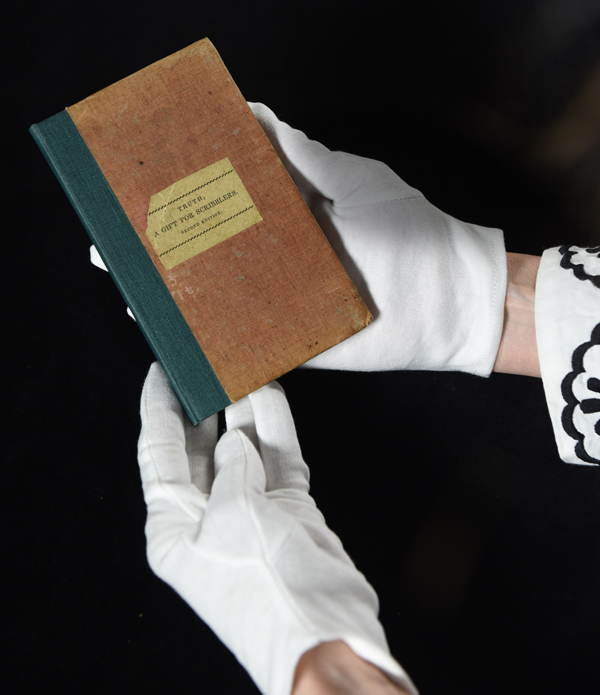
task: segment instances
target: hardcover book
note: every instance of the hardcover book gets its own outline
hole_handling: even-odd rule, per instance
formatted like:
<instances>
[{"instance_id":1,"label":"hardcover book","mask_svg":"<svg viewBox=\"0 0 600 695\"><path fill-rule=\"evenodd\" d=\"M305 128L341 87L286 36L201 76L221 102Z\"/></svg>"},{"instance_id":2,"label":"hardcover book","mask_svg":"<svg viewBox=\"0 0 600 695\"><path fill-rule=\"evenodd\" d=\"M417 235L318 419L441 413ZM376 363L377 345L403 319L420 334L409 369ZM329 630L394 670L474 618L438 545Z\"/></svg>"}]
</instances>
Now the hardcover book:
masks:
<instances>
[{"instance_id":1,"label":"hardcover book","mask_svg":"<svg viewBox=\"0 0 600 695\"><path fill-rule=\"evenodd\" d=\"M61 184L166 374L192 422L196 423L368 326L372 317L211 42L204 39L133 74L29 129Z\"/></svg>"}]
</instances>

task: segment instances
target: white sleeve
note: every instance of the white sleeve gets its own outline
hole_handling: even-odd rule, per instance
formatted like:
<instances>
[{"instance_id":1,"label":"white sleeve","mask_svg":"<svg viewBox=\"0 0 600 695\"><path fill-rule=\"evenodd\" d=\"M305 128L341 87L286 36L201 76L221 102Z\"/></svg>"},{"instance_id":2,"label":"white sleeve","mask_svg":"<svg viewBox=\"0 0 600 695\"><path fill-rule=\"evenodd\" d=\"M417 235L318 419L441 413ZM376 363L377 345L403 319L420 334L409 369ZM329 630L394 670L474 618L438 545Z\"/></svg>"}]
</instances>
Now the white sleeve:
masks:
<instances>
[{"instance_id":1,"label":"white sleeve","mask_svg":"<svg viewBox=\"0 0 600 695\"><path fill-rule=\"evenodd\" d=\"M536 334L542 379L559 453L564 462L586 465L600 465L600 247L584 248L573 246L563 246L546 250L543 254L537 278L535 305Z\"/></svg>"}]
</instances>

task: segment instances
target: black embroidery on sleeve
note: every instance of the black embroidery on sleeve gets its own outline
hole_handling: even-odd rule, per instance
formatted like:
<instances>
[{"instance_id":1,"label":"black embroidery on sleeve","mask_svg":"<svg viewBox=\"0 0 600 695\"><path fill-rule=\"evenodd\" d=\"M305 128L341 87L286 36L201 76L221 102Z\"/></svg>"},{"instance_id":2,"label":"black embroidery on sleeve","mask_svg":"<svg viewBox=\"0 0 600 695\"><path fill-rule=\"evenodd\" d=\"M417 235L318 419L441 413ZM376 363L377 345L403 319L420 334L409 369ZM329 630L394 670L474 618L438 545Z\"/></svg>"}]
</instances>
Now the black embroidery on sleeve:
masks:
<instances>
[{"instance_id":1,"label":"black embroidery on sleeve","mask_svg":"<svg viewBox=\"0 0 600 695\"><path fill-rule=\"evenodd\" d=\"M567 404L562 413L562 425L566 433L576 441L575 452L579 459L587 463L600 464L600 460L592 456L585 448L586 437L594 439L594 434L600 437L600 398L591 397L579 401L573 391L573 383L577 377L585 372L584 363L584 358L588 350L594 346L600 345L600 323L592 331L591 340L582 344L575 349L572 356L572 371L563 380L561 386L562 395ZM579 432L574 423L574 414L578 406L584 414L592 414L597 413L598 417L592 431L586 432ZM600 379L591 375L587 381L587 389L594 393L600 393Z\"/></svg>"},{"instance_id":2,"label":"black embroidery on sleeve","mask_svg":"<svg viewBox=\"0 0 600 695\"><path fill-rule=\"evenodd\" d=\"M581 281L589 280L596 288L600 289L600 275L594 273L586 266L585 257L583 263L573 263L572 260L574 255L578 253L583 254L588 254L589 257L595 257L600 258L600 246L585 249L574 246L564 245L559 248L559 252L563 255L560 264L562 268L572 270L575 276Z\"/></svg>"}]
</instances>

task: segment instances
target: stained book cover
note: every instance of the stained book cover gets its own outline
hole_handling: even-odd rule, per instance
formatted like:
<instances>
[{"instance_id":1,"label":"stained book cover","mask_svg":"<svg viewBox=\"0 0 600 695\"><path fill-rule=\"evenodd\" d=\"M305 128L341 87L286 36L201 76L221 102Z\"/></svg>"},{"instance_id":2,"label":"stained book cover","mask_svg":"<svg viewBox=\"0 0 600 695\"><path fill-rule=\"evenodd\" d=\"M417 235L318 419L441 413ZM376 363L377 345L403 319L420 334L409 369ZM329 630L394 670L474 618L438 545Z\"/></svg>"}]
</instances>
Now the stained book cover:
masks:
<instances>
[{"instance_id":1,"label":"stained book cover","mask_svg":"<svg viewBox=\"0 0 600 695\"><path fill-rule=\"evenodd\" d=\"M204 39L145 68L32 127L31 132L62 185L193 423L205 418L368 326L371 316L211 42Z\"/></svg>"}]
</instances>

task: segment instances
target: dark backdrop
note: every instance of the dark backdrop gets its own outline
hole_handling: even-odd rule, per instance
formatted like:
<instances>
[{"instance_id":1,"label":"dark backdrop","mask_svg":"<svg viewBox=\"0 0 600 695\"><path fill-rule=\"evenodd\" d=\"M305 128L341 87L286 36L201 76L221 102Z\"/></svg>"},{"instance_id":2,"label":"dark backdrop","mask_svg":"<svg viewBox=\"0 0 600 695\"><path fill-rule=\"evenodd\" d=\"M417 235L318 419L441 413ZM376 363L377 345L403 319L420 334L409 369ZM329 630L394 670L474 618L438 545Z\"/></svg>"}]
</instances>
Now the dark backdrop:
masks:
<instances>
[{"instance_id":1,"label":"dark backdrop","mask_svg":"<svg viewBox=\"0 0 600 695\"><path fill-rule=\"evenodd\" d=\"M244 670L184 602L149 570L145 556L145 511L136 459L139 395L152 355L109 278L88 263L88 238L26 128L142 67L206 36L213 41L247 99L266 102L280 117L328 146L385 161L442 209L467 221L504 228L509 250L538 254L558 243L600 244L600 37L600 3L581 0L477 0L369 3L232 1L198 2L21 3L19 10L2 11L7 51L3 67L4 238L5 319L5 455L2 469L3 681L11 692L183 692L190 688L213 694L257 692ZM563 464L557 456L540 380L496 374L487 380L456 373L355 374L296 371L281 379L291 403L318 505L380 597L382 619L393 652L425 695L600 692L598 571L600 522L600 470Z\"/></svg>"}]
</instances>

